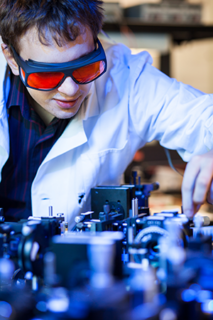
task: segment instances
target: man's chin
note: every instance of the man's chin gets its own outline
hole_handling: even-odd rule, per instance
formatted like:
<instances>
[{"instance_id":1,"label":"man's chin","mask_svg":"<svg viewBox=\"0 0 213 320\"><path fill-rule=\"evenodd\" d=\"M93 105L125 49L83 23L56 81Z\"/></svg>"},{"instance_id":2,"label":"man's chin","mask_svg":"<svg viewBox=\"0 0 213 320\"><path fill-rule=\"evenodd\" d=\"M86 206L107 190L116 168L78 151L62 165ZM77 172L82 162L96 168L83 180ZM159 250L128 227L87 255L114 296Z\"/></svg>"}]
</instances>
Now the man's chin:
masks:
<instances>
[{"instance_id":1,"label":"man's chin","mask_svg":"<svg viewBox=\"0 0 213 320\"><path fill-rule=\"evenodd\" d=\"M76 108L71 108L67 109L69 108L64 109L60 108L60 110L57 110L56 114L55 112L55 117L59 118L60 119L68 119L74 117L78 112L80 108L80 107Z\"/></svg>"}]
</instances>

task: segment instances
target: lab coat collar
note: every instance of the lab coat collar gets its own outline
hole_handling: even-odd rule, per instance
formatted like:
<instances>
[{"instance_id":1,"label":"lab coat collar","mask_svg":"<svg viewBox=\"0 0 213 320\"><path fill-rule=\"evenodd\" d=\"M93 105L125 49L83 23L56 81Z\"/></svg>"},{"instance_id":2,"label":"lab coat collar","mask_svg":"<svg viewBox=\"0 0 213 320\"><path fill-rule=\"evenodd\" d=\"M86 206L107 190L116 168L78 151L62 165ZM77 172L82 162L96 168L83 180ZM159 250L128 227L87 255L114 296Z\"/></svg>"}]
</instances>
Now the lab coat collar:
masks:
<instances>
[{"instance_id":1,"label":"lab coat collar","mask_svg":"<svg viewBox=\"0 0 213 320\"><path fill-rule=\"evenodd\" d=\"M91 83L91 87L89 92L87 96L83 102L81 107L83 120L86 120L91 117L99 115L100 111L100 106L98 101L97 92L97 86L96 81L95 81Z\"/></svg>"},{"instance_id":2,"label":"lab coat collar","mask_svg":"<svg viewBox=\"0 0 213 320\"><path fill-rule=\"evenodd\" d=\"M75 117L71 119L69 123L59 139L57 140L44 160L42 164L43 164L58 156L67 152L87 142L88 140L84 128L84 121L91 117L96 116L100 113L100 109L96 92L96 87L95 82L93 82L89 92L82 104L81 107Z\"/></svg>"},{"instance_id":3,"label":"lab coat collar","mask_svg":"<svg viewBox=\"0 0 213 320\"><path fill-rule=\"evenodd\" d=\"M80 109L76 116L70 120L70 121L66 128L60 137L53 146L47 155L42 164L43 164L62 154L63 154L87 142L87 138L84 130L83 123L82 114L82 110Z\"/></svg>"},{"instance_id":4,"label":"lab coat collar","mask_svg":"<svg viewBox=\"0 0 213 320\"><path fill-rule=\"evenodd\" d=\"M0 72L1 70L0 75L0 101L1 107L0 114L3 106L4 98L5 98L4 95L5 92L4 87L5 69L6 70L7 63L4 57L1 47L0 48ZM1 37L0 39L0 45L1 43Z\"/></svg>"},{"instance_id":5,"label":"lab coat collar","mask_svg":"<svg viewBox=\"0 0 213 320\"><path fill-rule=\"evenodd\" d=\"M5 81L5 86L4 83L5 73L7 64L2 52L1 48L0 51L0 71L1 69L0 76L0 182L1 180L1 172L2 168L7 160L9 155L9 132L8 127L7 114L5 102L5 96L8 92L9 88L8 85L9 85L8 81Z\"/></svg>"}]
</instances>

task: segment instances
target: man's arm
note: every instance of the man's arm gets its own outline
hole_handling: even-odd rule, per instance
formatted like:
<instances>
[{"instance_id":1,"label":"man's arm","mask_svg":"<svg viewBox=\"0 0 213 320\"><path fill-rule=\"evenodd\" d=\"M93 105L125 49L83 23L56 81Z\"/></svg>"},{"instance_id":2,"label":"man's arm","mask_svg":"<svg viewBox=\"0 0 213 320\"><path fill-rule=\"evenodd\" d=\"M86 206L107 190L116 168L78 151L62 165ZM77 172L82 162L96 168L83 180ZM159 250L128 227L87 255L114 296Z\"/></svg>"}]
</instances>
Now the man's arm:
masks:
<instances>
[{"instance_id":1,"label":"man's arm","mask_svg":"<svg viewBox=\"0 0 213 320\"><path fill-rule=\"evenodd\" d=\"M182 192L183 198L183 207L184 213L189 217L193 216L198 210L201 204L205 201L213 176L213 150L213 139L213 95L209 95L202 92L182 83L178 82L174 79L169 78L151 66L147 60L144 65L142 59L132 70L138 72L136 80L131 79L132 87L130 98L130 113L135 130L143 141L159 140L161 145L169 149L176 149L184 161L189 161L184 176ZM144 66L140 69L140 63Z\"/></svg>"}]
</instances>

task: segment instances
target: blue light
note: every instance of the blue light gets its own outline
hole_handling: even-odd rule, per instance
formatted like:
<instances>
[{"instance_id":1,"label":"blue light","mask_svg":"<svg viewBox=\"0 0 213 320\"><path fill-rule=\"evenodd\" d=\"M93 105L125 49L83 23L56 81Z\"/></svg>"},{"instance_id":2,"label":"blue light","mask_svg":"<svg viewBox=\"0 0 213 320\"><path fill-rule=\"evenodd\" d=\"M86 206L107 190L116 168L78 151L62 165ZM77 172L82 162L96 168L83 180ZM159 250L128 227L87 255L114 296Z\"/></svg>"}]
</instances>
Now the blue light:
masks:
<instances>
[{"instance_id":1,"label":"blue light","mask_svg":"<svg viewBox=\"0 0 213 320\"><path fill-rule=\"evenodd\" d=\"M28 271L27 273L26 271L25 278L27 280L32 280L33 276L32 272Z\"/></svg>"},{"instance_id":2,"label":"blue light","mask_svg":"<svg viewBox=\"0 0 213 320\"><path fill-rule=\"evenodd\" d=\"M203 312L209 314L213 314L213 300L207 300L206 302L202 304L201 308Z\"/></svg>"},{"instance_id":3,"label":"blue light","mask_svg":"<svg viewBox=\"0 0 213 320\"><path fill-rule=\"evenodd\" d=\"M10 304L4 301L0 301L0 317L9 318L10 318L10 317L12 313L12 308Z\"/></svg>"},{"instance_id":4,"label":"blue light","mask_svg":"<svg viewBox=\"0 0 213 320\"><path fill-rule=\"evenodd\" d=\"M66 312L68 310L69 304L69 299L65 297L63 298L65 299L59 298L53 298L49 300L47 306L50 311L55 313Z\"/></svg>"},{"instance_id":5,"label":"blue light","mask_svg":"<svg viewBox=\"0 0 213 320\"><path fill-rule=\"evenodd\" d=\"M165 304L167 300L166 301L166 297L162 294L159 294L154 297L154 301L156 304L157 306L157 304L161 305L161 306Z\"/></svg>"},{"instance_id":6,"label":"blue light","mask_svg":"<svg viewBox=\"0 0 213 320\"><path fill-rule=\"evenodd\" d=\"M46 312L47 310L47 306L45 301L39 301L36 306L37 310L41 311L42 312Z\"/></svg>"},{"instance_id":7,"label":"blue light","mask_svg":"<svg viewBox=\"0 0 213 320\"><path fill-rule=\"evenodd\" d=\"M192 284L189 288L195 291L196 292L200 291L201 290L201 286L197 284L193 283L195 284Z\"/></svg>"},{"instance_id":8,"label":"blue light","mask_svg":"<svg viewBox=\"0 0 213 320\"><path fill-rule=\"evenodd\" d=\"M208 304L209 311L212 313L213 311L213 300L210 300Z\"/></svg>"},{"instance_id":9,"label":"blue light","mask_svg":"<svg viewBox=\"0 0 213 320\"><path fill-rule=\"evenodd\" d=\"M196 292L194 290L190 289L185 289L187 290L182 291L181 296L183 301L188 302L192 301L194 300L196 296Z\"/></svg>"},{"instance_id":10,"label":"blue light","mask_svg":"<svg viewBox=\"0 0 213 320\"><path fill-rule=\"evenodd\" d=\"M197 292L197 296L196 300L201 303L203 303L207 301L207 300L211 300L212 298L212 292L210 291L204 290L200 290Z\"/></svg>"}]
</instances>

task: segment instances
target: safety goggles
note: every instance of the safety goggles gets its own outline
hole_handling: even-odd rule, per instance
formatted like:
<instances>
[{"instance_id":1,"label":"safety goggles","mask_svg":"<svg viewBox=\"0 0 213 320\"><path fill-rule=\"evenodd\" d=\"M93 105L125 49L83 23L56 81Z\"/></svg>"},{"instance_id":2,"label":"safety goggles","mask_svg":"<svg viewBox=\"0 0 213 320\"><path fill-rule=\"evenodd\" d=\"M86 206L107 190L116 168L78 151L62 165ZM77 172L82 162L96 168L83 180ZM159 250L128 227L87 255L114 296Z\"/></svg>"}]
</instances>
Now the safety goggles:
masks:
<instances>
[{"instance_id":1,"label":"safety goggles","mask_svg":"<svg viewBox=\"0 0 213 320\"><path fill-rule=\"evenodd\" d=\"M49 91L55 89L60 86L67 77L71 77L75 83L80 84L86 84L91 82L98 78L105 72L107 67L107 63L105 53L103 48L98 38L97 40L96 47L94 51L78 59L69 62L61 63L48 63L38 62L30 59L25 61L21 58L12 46L10 46L13 52L16 61L19 67L19 71L20 77L25 86L36 90L45 91Z\"/></svg>"}]
</instances>

